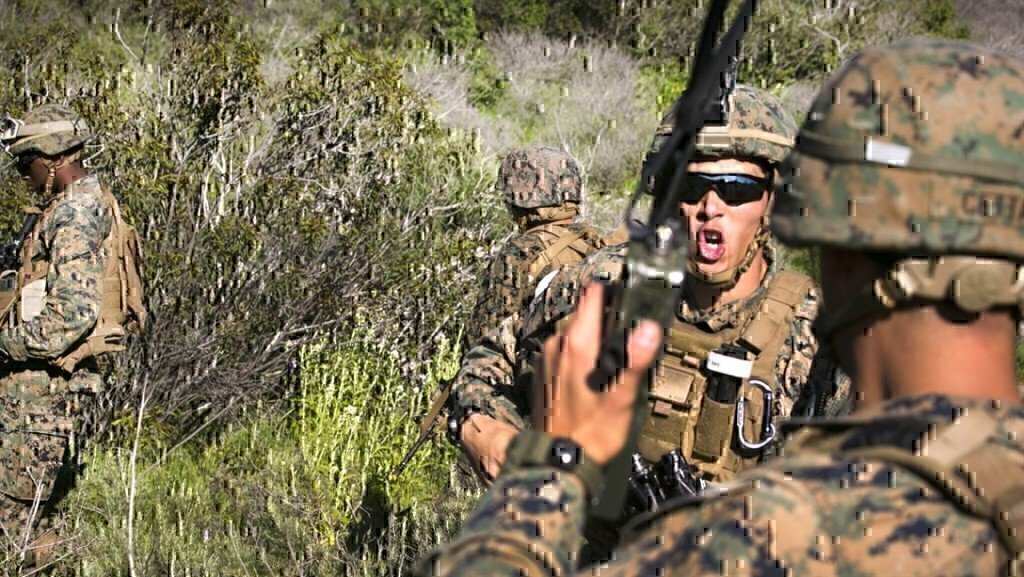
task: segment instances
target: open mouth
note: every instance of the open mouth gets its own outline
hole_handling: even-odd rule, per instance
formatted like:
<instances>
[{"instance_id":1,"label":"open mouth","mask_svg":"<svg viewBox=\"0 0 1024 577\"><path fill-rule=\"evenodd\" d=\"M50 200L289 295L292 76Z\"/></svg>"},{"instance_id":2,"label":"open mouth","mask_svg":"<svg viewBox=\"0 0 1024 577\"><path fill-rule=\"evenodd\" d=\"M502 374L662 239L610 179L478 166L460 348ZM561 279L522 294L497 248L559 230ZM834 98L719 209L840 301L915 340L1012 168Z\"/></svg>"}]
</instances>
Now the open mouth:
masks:
<instances>
[{"instance_id":1,"label":"open mouth","mask_svg":"<svg viewBox=\"0 0 1024 577\"><path fill-rule=\"evenodd\" d=\"M702 229L697 232L697 249L699 257L704 261L710 263L714 263L721 259L725 251L724 238L721 231L710 229Z\"/></svg>"}]
</instances>

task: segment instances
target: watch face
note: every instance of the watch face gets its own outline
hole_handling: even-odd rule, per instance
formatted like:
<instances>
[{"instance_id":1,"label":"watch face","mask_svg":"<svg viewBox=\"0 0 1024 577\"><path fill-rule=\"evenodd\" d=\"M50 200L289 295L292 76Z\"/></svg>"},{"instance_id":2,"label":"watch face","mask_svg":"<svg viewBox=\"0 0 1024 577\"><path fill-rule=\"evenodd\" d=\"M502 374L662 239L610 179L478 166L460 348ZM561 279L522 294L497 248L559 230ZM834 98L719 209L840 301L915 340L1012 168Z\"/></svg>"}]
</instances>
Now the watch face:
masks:
<instances>
[{"instance_id":1,"label":"watch face","mask_svg":"<svg viewBox=\"0 0 1024 577\"><path fill-rule=\"evenodd\" d=\"M556 439L552 442L551 451L551 464L556 467L566 470L571 470L580 464L581 451L580 447L573 442L567 439Z\"/></svg>"},{"instance_id":2,"label":"watch face","mask_svg":"<svg viewBox=\"0 0 1024 577\"><path fill-rule=\"evenodd\" d=\"M447 428L448 438L451 443L458 445L461 441L460 436L461 428L458 416L451 416L447 421Z\"/></svg>"}]
</instances>

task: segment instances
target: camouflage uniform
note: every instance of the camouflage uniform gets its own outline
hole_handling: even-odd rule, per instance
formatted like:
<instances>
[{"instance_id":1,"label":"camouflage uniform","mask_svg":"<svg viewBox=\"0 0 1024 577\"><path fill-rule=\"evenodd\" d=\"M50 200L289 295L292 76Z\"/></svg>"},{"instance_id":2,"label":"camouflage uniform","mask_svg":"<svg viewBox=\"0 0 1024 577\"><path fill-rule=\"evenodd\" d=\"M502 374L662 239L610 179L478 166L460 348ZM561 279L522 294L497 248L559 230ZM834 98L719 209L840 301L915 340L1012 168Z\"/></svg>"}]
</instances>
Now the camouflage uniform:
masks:
<instances>
[{"instance_id":1,"label":"camouflage uniform","mask_svg":"<svg viewBox=\"0 0 1024 577\"><path fill-rule=\"evenodd\" d=\"M782 457L741 475L717 494L679 503L636 525L610 563L593 572L602 575L845 575L896 574L1017 575L1024 562L1024 407L987 399L923 395L896 398L853 417L795 423ZM772 226L786 242L855 247L894 256L913 254L864 294L878 302L873 312L922 303L951 303L968 312L1000 307L1020 311L1024 293L1016 276L1024 259L1019 199L1024 189L1024 64L969 45L932 41L913 41L865 51L848 62L819 93L790 165L800 168L778 200ZM482 501L457 540L430 558L420 569L423 575L571 575L587 506L580 477L537 465L508 469ZM863 302L825 311L830 324L872 308ZM966 255L967 263L950 278L928 276L956 261L956 255ZM987 199L986 208L974 210L974 199ZM1016 273L1003 278L994 264ZM929 267L915 268L914 260L924 260ZM819 147L821 136L837 136Z\"/></svg>"},{"instance_id":2,"label":"camouflage uniform","mask_svg":"<svg viewBox=\"0 0 1024 577\"><path fill-rule=\"evenodd\" d=\"M551 272L567 264L577 262L594 250L605 245L601 235L593 226L578 217L582 185L579 167L570 156L552 148L540 147L519 150L507 155L499 172L497 188L504 192L506 203L523 232L506 243L492 260L483 278L478 300L465 331L466 351L480 342L484 335L507 317L519 311L530 302L538 282ZM551 224L566 218L577 218L573 223Z\"/></svg>"},{"instance_id":3,"label":"camouflage uniform","mask_svg":"<svg viewBox=\"0 0 1024 577\"><path fill-rule=\"evenodd\" d=\"M807 575L880 574L870 568L883 568L888 575L935 575L936 571L958 575L997 575L1006 569L1006 553L999 547L1000 537L989 521L963 513L921 476L882 461L811 452L787 455L752 470L721 489L722 493L669 507L665 512L631 528L611 562L593 571L603 577L622 575ZM574 476L534 467L501 476L467 522L457 540L423 564L422 575L573 575L586 507L583 487ZM1024 460L1024 409L968 399L931 396L895 400L858 427L866 432L891 430L891 417L913 418L931 422L935 435L964 411L988 414L998 423L997 437L1004 440L1007 463ZM912 445L916 438L905 436L892 440Z\"/></svg>"},{"instance_id":4,"label":"camouflage uniform","mask_svg":"<svg viewBox=\"0 0 1024 577\"><path fill-rule=\"evenodd\" d=\"M518 313L502 323L465 356L453 389L454 404L459 411L481 412L521 429L526 426L525 416L531 413L529 405L533 365L545 338L568 320L583 286L593 280L611 281L619 277L624 262L626 245L604 248L579 264L564 268L554 276L546 290L533 301L522 322ZM799 414L813 412L829 415L841 415L847 411L850 394L849 379L839 370L831 357L818 354L818 344L811 330L818 308L818 290L812 287L799 305L783 347L776 353L775 404L772 411L776 419L786 418L796 408ZM711 311L694 308L687 292L680 304L677 316L679 322L699 327L711 334L736 327L758 310L770 285L780 273L776 249L769 244L764 251L769 268L761 287L749 296Z\"/></svg>"},{"instance_id":5,"label":"camouflage uniform","mask_svg":"<svg viewBox=\"0 0 1024 577\"><path fill-rule=\"evenodd\" d=\"M53 363L78 345L96 325L102 299L105 256L102 245L112 231L113 211L97 179L87 175L64 188L61 192L50 197L38 209L40 215L20 254L22 271L35 267L39 284L45 287L38 297L41 307L34 316L24 313L25 293L19 295L5 318L0 336L0 389L2 393L0 427L5 437L0 445L0 524L9 532L20 531L33 516L37 523L64 489L73 472L74 435L81 406L103 385L95 359L84 360L70 374ZM46 106L31 112L29 123L55 122L73 114L61 107ZM25 154L16 144L12 154ZM33 509L38 499L39 510Z\"/></svg>"}]
</instances>

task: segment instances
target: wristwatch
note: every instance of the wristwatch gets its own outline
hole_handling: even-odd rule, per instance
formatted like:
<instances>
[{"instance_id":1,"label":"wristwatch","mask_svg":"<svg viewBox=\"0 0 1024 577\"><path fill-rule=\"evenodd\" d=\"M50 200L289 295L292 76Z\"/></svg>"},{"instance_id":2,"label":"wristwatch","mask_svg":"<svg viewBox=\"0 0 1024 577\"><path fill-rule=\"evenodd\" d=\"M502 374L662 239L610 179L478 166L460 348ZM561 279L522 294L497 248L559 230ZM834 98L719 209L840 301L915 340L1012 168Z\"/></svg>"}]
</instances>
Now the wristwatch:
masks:
<instances>
[{"instance_id":1,"label":"wristwatch","mask_svg":"<svg viewBox=\"0 0 1024 577\"><path fill-rule=\"evenodd\" d=\"M458 408L451 413L446 423L447 435L449 441L455 446L460 447L462 442L461 437L463 425L468 420L471 415L484 412L480 409L475 407L467 407L465 408Z\"/></svg>"},{"instance_id":2,"label":"wristwatch","mask_svg":"<svg viewBox=\"0 0 1024 577\"><path fill-rule=\"evenodd\" d=\"M586 458L582 448L571 439L559 437L555 438L536 430L525 430L515 437L508 448L503 472L517 469L533 467L550 467L574 474L580 478L591 498L599 494L603 487L604 479L602 468Z\"/></svg>"}]
</instances>

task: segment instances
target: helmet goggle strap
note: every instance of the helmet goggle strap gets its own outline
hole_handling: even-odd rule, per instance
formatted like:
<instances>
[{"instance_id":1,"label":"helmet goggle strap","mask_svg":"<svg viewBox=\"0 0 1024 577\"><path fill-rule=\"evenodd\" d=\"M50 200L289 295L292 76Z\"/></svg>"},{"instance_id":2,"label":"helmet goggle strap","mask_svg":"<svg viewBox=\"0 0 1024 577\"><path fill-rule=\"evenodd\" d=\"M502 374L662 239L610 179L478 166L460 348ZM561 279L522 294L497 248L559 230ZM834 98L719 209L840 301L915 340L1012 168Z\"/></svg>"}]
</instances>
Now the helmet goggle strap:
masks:
<instances>
[{"instance_id":1,"label":"helmet goggle strap","mask_svg":"<svg viewBox=\"0 0 1024 577\"><path fill-rule=\"evenodd\" d=\"M738 146L738 142L745 139L759 140L767 143L789 148L793 147L794 143L793 139L758 129L735 128L728 126L704 126L696 137L696 149L706 153L712 153L733 150Z\"/></svg>"},{"instance_id":2,"label":"helmet goggle strap","mask_svg":"<svg viewBox=\"0 0 1024 577\"><path fill-rule=\"evenodd\" d=\"M833 310L824 310L815 324L815 332L822 342L829 340L835 331L868 316L885 315L901 306L916 300L937 301L949 301L965 312L977 314L996 307L1013 307L1020 317L1024 311L1024 268L1010 261L969 256L943 256L937 257L904 259L898 262L883 276L864 288L861 294Z\"/></svg>"}]
</instances>

